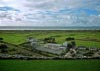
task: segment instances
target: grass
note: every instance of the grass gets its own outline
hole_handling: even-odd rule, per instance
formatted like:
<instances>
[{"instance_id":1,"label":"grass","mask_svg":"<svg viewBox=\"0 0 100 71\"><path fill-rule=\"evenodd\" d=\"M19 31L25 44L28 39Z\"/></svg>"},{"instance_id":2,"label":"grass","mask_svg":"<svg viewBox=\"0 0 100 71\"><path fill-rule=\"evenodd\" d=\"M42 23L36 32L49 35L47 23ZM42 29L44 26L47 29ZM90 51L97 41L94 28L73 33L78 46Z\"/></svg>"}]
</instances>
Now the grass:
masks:
<instances>
[{"instance_id":1,"label":"grass","mask_svg":"<svg viewBox=\"0 0 100 71\"><path fill-rule=\"evenodd\" d=\"M100 42L88 41L83 41L77 40L76 42L78 46L82 46L95 47L100 47Z\"/></svg>"},{"instance_id":2,"label":"grass","mask_svg":"<svg viewBox=\"0 0 100 71\"><path fill-rule=\"evenodd\" d=\"M24 60L0 60L0 71L100 71L100 60L28 60L30 61ZM54 37L56 38L56 42L62 44L65 40L65 38L70 37L75 37L77 45L77 46L81 46L96 47L100 47L100 42L93 41L89 41L77 40L78 39L87 39L85 38L94 39L100 40L100 31L0 31L0 37L3 37L4 39L4 41L14 44L16 44L17 45L22 43L25 42L27 37L31 36L38 39L42 39L48 37ZM21 51L29 53L29 52L19 47L16 47L17 51L18 50L17 52ZM14 49L16 48L9 44L10 50Z\"/></svg>"},{"instance_id":3,"label":"grass","mask_svg":"<svg viewBox=\"0 0 100 71\"><path fill-rule=\"evenodd\" d=\"M28 61L24 60L20 61L22 60L0 60L0 71L100 71L100 60L34 60Z\"/></svg>"},{"instance_id":4,"label":"grass","mask_svg":"<svg viewBox=\"0 0 100 71\"><path fill-rule=\"evenodd\" d=\"M52 37L56 38L56 42L62 44L65 40L65 38L70 37L75 37L77 39L87 39L85 38L89 39L87 38L92 39L96 39L100 41L100 31L0 31L1 33L0 32L0 37L3 37L4 39L4 41L15 44L17 45L22 43L26 41L27 37L31 36L38 39L42 39L48 37ZM77 44L77 46L84 45L85 46L92 47L96 46L94 47L100 47L100 46L99 42L93 41L88 41L76 40Z\"/></svg>"}]
</instances>

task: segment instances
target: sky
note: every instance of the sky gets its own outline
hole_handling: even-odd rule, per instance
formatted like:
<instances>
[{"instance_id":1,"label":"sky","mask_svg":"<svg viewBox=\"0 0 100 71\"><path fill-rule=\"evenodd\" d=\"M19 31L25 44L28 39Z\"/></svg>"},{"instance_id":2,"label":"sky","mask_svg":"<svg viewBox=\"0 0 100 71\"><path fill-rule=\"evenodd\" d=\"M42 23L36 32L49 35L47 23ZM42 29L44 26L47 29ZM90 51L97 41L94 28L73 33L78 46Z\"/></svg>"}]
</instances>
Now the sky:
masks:
<instances>
[{"instance_id":1,"label":"sky","mask_svg":"<svg viewBox=\"0 0 100 71\"><path fill-rule=\"evenodd\" d=\"M72 26L100 26L100 0L0 0L0 26L65 26L63 27Z\"/></svg>"}]
</instances>

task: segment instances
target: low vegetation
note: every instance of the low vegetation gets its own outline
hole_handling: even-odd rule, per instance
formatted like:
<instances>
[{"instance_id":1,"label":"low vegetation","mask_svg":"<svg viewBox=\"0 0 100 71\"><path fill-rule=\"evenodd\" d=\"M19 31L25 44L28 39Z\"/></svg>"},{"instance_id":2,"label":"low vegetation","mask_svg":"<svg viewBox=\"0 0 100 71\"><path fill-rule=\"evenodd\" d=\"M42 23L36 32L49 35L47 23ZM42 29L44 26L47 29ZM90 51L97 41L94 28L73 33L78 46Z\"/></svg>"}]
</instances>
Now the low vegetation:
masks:
<instances>
[{"instance_id":1,"label":"low vegetation","mask_svg":"<svg viewBox=\"0 0 100 71\"><path fill-rule=\"evenodd\" d=\"M3 40L6 44L7 45L8 45L9 54L22 54L23 52L23 55L32 56L32 55L39 56L40 58L41 54L39 54L35 53L30 50L28 50L28 48L21 46L20 45L24 43L25 41L26 43L26 39L31 36L32 37L37 39L42 40L45 38L55 38L53 42L55 42L61 44L64 42L67 37L74 37L76 42L76 45L79 46L93 47L100 48L100 31L0 31L0 38L1 42ZM100 71L99 65L100 67L100 60L28 60L30 61L24 60L0 60L0 71Z\"/></svg>"},{"instance_id":2,"label":"low vegetation","mask_svg":"<svg viewBox=\"0 0 100 71\"><path fill-rule=\"evenodd\" d=\"M24 61L20 60L0 60L0 71L100 71L100 60L31 60L30 61L22 60Z\"/></svg>"},{"instance_id":3,"label":"low vegetation","mask_svg":"<svg viewBox=\"0 0 100 71\"><path fill-rule=\"evenodd\" d=\"M27 38L31 36L31 37L36 38L42 40L45 38L51 37L49 38L55 38L55 41L58 43L62 44L65 40L67 37L74 37L76 39L77 45L77 46L81 46L96 47L100 47L100 43L99 45L100 41L100 31L0 31L0 37L5 39L4 40L4 41L14 44L18 45L25 42Z\"/></svg>"}]
</instances>

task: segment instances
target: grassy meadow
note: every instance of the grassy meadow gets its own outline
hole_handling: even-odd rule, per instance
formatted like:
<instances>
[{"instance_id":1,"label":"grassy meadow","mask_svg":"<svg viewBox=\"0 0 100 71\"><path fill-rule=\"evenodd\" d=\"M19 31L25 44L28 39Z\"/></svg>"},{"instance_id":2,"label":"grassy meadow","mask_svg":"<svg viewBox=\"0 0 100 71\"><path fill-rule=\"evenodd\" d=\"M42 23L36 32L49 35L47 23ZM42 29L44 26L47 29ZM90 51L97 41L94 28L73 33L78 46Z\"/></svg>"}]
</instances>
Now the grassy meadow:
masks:
<instances>
[{"instance_id":1,"label":"grassy meadow","mask_svg":"<svg viewBox=\"0 0 100 71\"><path fill-rule=\"evenodd\" d=\"M31 37L39 39L43 39L47 37L54 37L55 38L57 43L62 44L65 40L65 38L70 37L74 37L76 40L77 46L81 46L96 47L100 47L100 43L99 45L100 41L100 31L62 31L64 30L60 31L50 31L46 30L44 31L40 31L36 30L38 31L0 31L0 37L3 37L5 42L7 42L18 45L19 44L20 44L26 41L27 38L31 36Z\"/></svg>"},{"instance_id":2,"label":"grassy meadow","mask_svg":"<svg viewBox=\"0 0 100 71\"><path fill-rule=\"evenodd\" d=\"M100 60L87 60L89 61L85 60L28 60L30 61L22 60L23 61L19 60L0 60L0 71L100 71Z\"/></svg>"},{"instance_id":3,"label":"grassy meadow","mask_svg":"<svg viewBox=\"0 0 100 71\"><path fill-rule=\"evenodd\" d=\"M28 60L30 61L26 60L0 60L0 71L100 71L100 60ZM73 37L77 40L76 41L77 46L83 46L92 47L96 47L100 48L100 31L50 31L46 30L48 31L0 31L0 37L4 38L4 41L12 44L18 45L25 42L27 38L28 37L32 36L33 38L42 39L46 38L47 37L53 37L55 38L57 43L62 44L65 40L65 38L69 37ZM19 47L17 47L15 48L21 51L25 51L26 52L25 50ZM13 46L11 45L10 45L11 47Z\"/></svg>"}]
</instances>

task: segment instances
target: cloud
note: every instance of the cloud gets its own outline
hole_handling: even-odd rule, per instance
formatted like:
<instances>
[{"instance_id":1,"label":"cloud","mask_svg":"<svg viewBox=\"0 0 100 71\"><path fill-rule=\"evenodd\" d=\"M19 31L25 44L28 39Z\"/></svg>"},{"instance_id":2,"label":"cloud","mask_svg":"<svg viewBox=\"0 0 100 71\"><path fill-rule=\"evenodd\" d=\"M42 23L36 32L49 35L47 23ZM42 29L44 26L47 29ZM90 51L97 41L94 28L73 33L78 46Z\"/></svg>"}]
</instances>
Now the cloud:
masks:
<instances>
[{"instance_id":1,"label":"cloud","mask_svg":"<svg viewBox=\"0 0 100 71\"><path fill-rule=\"evenodd\" d=\"M92 1L94 0L0 0L0 26L100 26L100 0Z\"/></svg>"}]
</instances>

